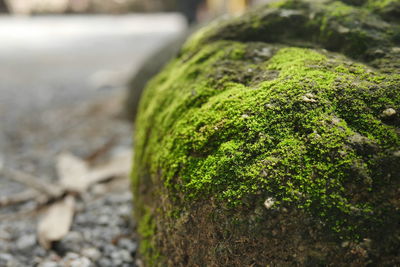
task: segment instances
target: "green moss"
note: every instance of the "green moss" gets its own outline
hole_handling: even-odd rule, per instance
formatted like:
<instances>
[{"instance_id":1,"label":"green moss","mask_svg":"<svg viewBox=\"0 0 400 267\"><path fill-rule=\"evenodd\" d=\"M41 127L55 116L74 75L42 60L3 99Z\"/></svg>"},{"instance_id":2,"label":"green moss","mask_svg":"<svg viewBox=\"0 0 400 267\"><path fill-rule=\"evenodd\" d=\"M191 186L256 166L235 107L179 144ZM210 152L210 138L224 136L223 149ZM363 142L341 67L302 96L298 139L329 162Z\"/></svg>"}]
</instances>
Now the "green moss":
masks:
<instances>
[{"instance_id":1,"label":"green moss","mask_svg":"<svg viewBox=\"0 0 400 267\"><path fill-rule=\"evenodd\" d=\"M352 211L356 206L358 222L371 219L371 201L354 202L343 184L355 182L371 191L371 180L380 178L371 174L368 168L376 163L373 158L361 154L351 146L350 138L358 133L380 147L381 153L400 146L400 139L394 126L387 125L381 121L379 116L387 106L399 107L400 98L391 92L392 88L384 86L388 77L374 73L366 67L308 49L292 48L280 49L276 55L264 63L264 71L277 70L280 77L254 85L246 86L237 82L226 82L218 89L211 87L216 82L206 78L218 69L217 64L227 59L239 61L243 54L243 44L232 42L215 42L205 47L187 62L182 62L178 59L169 66L168 70L158 77L149 88L144 98L138 123L142 129L152 129L152 135L145 137L146 131L139 131L136 140L139 149L144 141L147 145L137 153L138 160L152 163L151 171L155 173L162 169L164 184L177 199L183 197L189 204L191 199L213 196L233 206L241 204L243 198L261 191L264 197L273 196L280 205L294 204L325 220L338 231L359 230L353 221L341 221L347 216L353 216ZM365 168L367 177L358 177ZM361 170L354 171L354 165L361 165ZM201 70L201 77L194 75Z\"/></svg>"},{"instance_id":2,"label":"green moss","mask_svg":"<svg viewBox=\"0 0 400 267\"><path fill-rule=\"evenodd\" d=\"M368 55L376 49L381 49L393 45L393 32L390 31L396 27L390 27L385 21L381 20L375 9L367 4L362 8L343 3L346 1L336 1L326 0L322 1L308 0L299 1L293 0L274 3L264 8L258 8L253 10L246 16L218 21L200 32L189 42L184 51L193 51L201 47L203 43L216 40L257 41L272 43L280 43L303 46L312 46L319 45L329 50L341 52L355 59L369 60L374 59L374 55ZM398 8L391 5L390 14L396 16ZM378 1L374 1L370 3L377 5Z\"/></svg>"},{"instance_id":3,"label":"green moss","mask_svg":"<svg viewBox=\"0 0 400 267\"><path fill-rule=\"evenodd\" d=\"M155 244L156 225L154 221L152 213L149 208L145 207L143 209L144 211L138 223L138 232L142 239L140 244L140 248L139 252L144 258L147 263L151 266L157 266L156 262L159 262L161 257Z\"/></svg>"},{"instance_id":4,"label":"green moss","mask_svg":"<svg viewBox=\"0 0 400 267\"><path fill-rule=\"evenodd\" d=\"M269 215L251 209L255 206L260 208L266 199L271 200L271 210L294 209L306 214L322 225L335 240L347 240L358 242L365 238L388 236L390 231L383 233L381 229L395 229L400 217L395 199L400 179L400 159L398 155L400 146L400 94L399 89L400 75L381 71L337 54L314 48L302 48L264 42L270 40L283 43L301 35L289 36L270 31L269 26L282 24L287 16L275 16L278 10L268 11L261 9L246 18L239 18L221 26L214 25L198 34L186 44L181 55L169 64L163 72L150 82L141 102L135 136L135 161L133 175L136 196L142 199L141 204L153 207L154 220L163 222L162 229L155 227L142 211L143 224L151 225L143 231L144 250L150 250L155 231L173 233L177 223L186 224L194 210L206 203L216 209L207 220L217 222L222 229L224 223L242 228L261 229ZM295 13L305 30L318 29L316 35L304 38L310 43L313 39L317 44L341 41L341 48L349 55L362 58L374 46L370 32L356 21L352 21L354 13L362 21L370 14L365 10L359 11L338 1L326 7L301 4L302 12ZM305 9L316 11L316 23L304 20ZM384 31L377 30L372 38L383 39L382 46L389 46ZM334 25L338 18L351 30L340 33ZM218 219L219 213L234 214L229 218ZM286 8L296 8L297 2L287 2ZM242 24L232 36L227 30ZM276 36L265 37L260 34L272 33ZM387 244L400 244L395 239ZM249 27L257 30L244 33ZM236 214L251 214L243 218ZM388 117L388 110L396 110ZM392 63L397 60L389 58Z\"/></svg>"},{"instance_id":5,"label":"green moss","mask_svg":"<svg viewBox=\"0 0 400 267\"><path fill-rule=\"evenodd\" d=\"M397 0L370 0L366 2L366 7L379 14L384 18L391 21L395 21L399 22L400 8L400 2Z\"/></svg>"},{"instance_id":6,"label":"green moss","mask_svg":"<svg viewBox=\"0 0 400 267\"><path fill-rule=\"evenodd\" d=\"M398 0L370 0L366 3L368 7L373 9L376 10L382 10L391 6L391 5L398 4Z\"/></svg>"}]
</instances>

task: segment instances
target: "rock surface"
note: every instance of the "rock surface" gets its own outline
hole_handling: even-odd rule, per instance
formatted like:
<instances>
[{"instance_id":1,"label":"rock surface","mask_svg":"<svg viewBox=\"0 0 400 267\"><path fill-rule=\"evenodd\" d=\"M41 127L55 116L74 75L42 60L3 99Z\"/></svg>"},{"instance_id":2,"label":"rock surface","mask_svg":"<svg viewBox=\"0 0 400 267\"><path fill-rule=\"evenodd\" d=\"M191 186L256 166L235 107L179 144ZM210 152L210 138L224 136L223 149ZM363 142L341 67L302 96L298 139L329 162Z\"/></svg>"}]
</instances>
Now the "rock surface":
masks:
<instances>
[{"instance_id":1,"label":"rock surface","mask_svg":"<svg viewBox=\"0 0 400 267\"><path fill-rule=\"evenodd\" d=\"M304 0L280 2L253 10L241 17L219 21L201 30L186 43L179 55L149 84L142 97L136 123L133 181L139 233L141 237L140 252L148 266L215 266L316 265L399 265L400 231L398 226L400 221L400 87L400 27L396 15L399 11L397 1L320 1Z\"/></svg>"}]
</instances>

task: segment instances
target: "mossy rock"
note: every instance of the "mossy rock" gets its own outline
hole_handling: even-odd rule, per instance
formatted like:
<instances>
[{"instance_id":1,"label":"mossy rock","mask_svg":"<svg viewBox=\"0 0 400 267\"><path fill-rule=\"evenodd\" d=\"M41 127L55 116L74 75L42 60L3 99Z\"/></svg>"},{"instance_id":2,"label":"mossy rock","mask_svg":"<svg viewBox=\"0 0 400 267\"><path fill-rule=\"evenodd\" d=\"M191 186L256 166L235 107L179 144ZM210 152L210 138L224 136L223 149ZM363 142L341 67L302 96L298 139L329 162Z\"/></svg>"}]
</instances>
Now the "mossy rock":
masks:
<instances>
[{"instance_id":1,"label":"mossy rock","mask_svg":"<svg viewBox=\"0 0 400 267\"><path fill-rule=\"evenodd\" d=\"M214 266L373 265L392 266L400 263L400 72L399 24L386 12L387 6L378 1L310 1L286 1L255 9L240 17L217 22L201 30L186 43L181 52L148 86L143 95L136 123L133 180L135 208L141 242L141 255L148 266Z\"/></svg>"}]
</instances>

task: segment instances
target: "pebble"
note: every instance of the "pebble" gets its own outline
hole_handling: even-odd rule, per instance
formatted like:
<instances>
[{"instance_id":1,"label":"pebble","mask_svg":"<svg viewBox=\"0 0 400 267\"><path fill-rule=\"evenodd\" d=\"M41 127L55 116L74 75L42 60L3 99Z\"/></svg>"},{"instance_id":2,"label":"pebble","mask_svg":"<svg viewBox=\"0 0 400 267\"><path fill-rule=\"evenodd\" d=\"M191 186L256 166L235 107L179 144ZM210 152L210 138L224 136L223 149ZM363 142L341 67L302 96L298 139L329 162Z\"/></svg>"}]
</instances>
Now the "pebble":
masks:
<instances>
[{"instance_id":1,"label":"pebble","mask_svg":"<svg viewBox=\"0 0 400 267\"><path fill-rule=\"evenodd\" d=\"M59 267L59 264L57 262L51 261L46 261L41 263L37 266L40 267Z\"/></svg>"},{"instance_id":2,"label":"pebble","mask_svg":"<svg viewBox=\"0 0 400 267\"><path fill-rule=\"evenodd\" d=\"M94 261L96 261L101 257L101 253L98 249L91 247L93 248L86 248L82 250L82 255Z\"/></svg>"},{"instance_id":3,"label":"pebble","mask_svg":"<svg viewBox=\"0 0 400 267\"><path fill-rule=\"evenodd\" d=\"M17 249L22 250L24 250L33 247L36 243L36 236L33 234L29 234L31 235L24 235L19 238L16 243L16 245Z\"/></svg>"},{"instance_id":4,"label":"pebble","mask_svg":"<svg viewBox=\"0 0 400 267\"><path fill-rule=\"evenodd\" d=\"M388 117L395 115L397 113L395 109L391 108L387 108L389 109L384 110L382 113L383 116Z\"/></svg>"},{"instance_id":5,"label":"pebble","mask_svg":"<svg viewBox=\"0 0 400 267\"><path fill-rule=\"evenodd\" d=\"M266 199L264 203L264 205L267 209L271 209L273 206L275 202L273 198L270 197Z\"/></svg>"},{"instance_id":6,"label":"pebble","mask_svg":"<svg viewBox=\"0 0 400 267\"><path fill-rule=\"evenodd\" d=\"M90 267L91 263L91 262L88 258L84 257L82 257L79 255L75 253L67 253L66 257L63 259L62 264L62 265L66 266L75 267Z\"/></svg>"},{"instance_id":7,"label":"pebble","mask_svg":"<svg viewBox=\"0 0 400 267\"><path fill-rule=\"evenodd\" d=\"M68 233L63 240L66 242L77 243L81 242L83 239L82 234L80 232L72 231Z\"/></svg>"},{"instance_id":8,"label":"pebble","mask_svg":"<svg viewBox=\"0 0 400 267\"><path fill-rule=\"evenodd\" d=\"M127 250L131 252L131 253L135 253L137 249L137 243L131 240L132 239L123 238L118 241L118 246Z\"/></svg>"},{"instance_id":9,"label":"pebble","mask_svg":"<svg viewBox=\"0 0 400 267\"><path fill-rule=\"evenodd\" d=\"M96 263L101 267L107 267L112 266L112 261L108 258L102 258Z\"/></svg>"}]
</instances>

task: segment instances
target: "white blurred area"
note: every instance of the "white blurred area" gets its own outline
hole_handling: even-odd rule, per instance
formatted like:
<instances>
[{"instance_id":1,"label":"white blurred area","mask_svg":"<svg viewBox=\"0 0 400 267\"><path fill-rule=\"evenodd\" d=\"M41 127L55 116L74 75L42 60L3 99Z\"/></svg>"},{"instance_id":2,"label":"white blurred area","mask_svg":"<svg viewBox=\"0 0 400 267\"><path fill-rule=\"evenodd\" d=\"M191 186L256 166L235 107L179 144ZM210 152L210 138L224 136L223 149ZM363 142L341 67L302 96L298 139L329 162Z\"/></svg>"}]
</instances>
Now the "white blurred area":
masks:
<instances>
[{"instance_id":1,"label":"white blurred area","mask_svg":"<svg viewBox=\"0 0 400 267\"><path fill-rule=\"evenodd\" d=\"M84 15L62 16L51 16L17 17L0 16L0 36L3 36L2 41L0 46L0 50L10 48L14 49L25 45L26 49L41 46L57 46L62 45L66 46L73 42L98 36L121 37L126 37L141 34L174 34L183 30L186 26L183 17L175 13L167 13L163 14L143 14L121 15L117 16L107 15L83 16Z\"/></svg>"},{"instance_id":2,"label":"white blurred area","mask_svg":"<svg viewBox=\"0 0 400 267\"><path fill-rule=\"evenodd\" d=\"M39 14L72 13L116 13L139 12L154 12L178 10L180 5L185 1L189 2L193 0L4 0L7 4L11 13L20 15ZM238 14L242 13L250 6L279 1L280 0L204 0L197 3L203 2L201 8L206 9L208 13L213 16L226 13L233 14Z\"/></svg>"},{"instance_id":3,"label":"white blurred area","mask_svg":"<svg viewBox=\"0 0 400 267\"><path fill-rule=\"evenodd\" d=\"M31 16L0 16L0 119L3 127L8 120L13 125L17 118L32 110L39 110L63 104L80 102L108 91L126 90L125 85L129 79L147 57L166 43L180 34L186 29L187 25L183 16L176 13L160 13L156 14L94 15L75 15L65 16L61 15Z\"/></svg>"},{"instance_id":4,"label":"white blurred area","mask_svg":"<svg viewBox=\"0 0 400 267\"><path fill-rule=\"evenodd\" d=\"M130 10L134 10L143 11L147 9L160 9L165 3L172 0L145 0L147 1L139 0L5 0L5 1L10 9L11 13L18 14L52 13L64 13L68 12L83 13L125 13Z\"/></svg>"}]
</instances>

